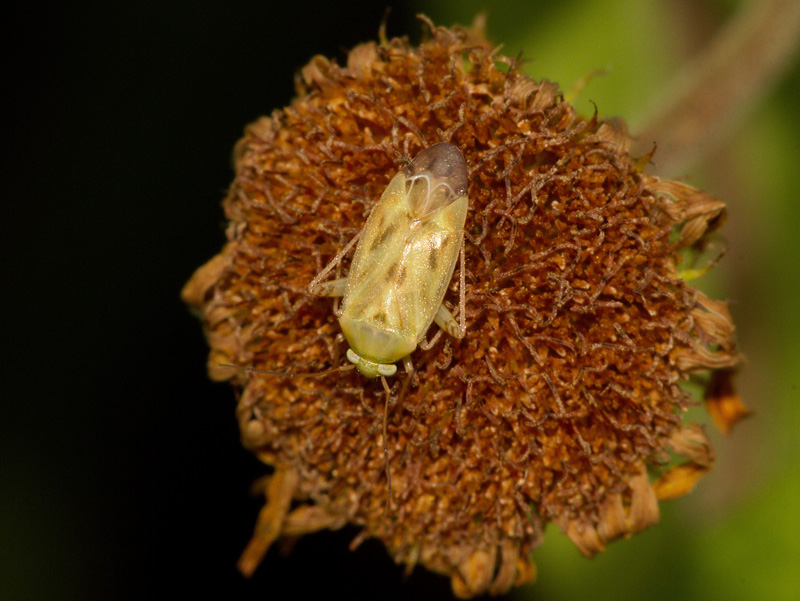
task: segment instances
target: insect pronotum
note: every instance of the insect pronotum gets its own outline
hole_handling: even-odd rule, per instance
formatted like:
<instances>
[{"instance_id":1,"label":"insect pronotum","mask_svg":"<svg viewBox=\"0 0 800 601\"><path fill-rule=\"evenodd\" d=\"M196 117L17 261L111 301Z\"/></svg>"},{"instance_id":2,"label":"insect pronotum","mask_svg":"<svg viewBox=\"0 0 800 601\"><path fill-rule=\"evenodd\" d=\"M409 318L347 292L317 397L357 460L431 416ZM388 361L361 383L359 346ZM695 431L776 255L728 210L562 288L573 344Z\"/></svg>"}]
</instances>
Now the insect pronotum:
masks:
<instances>
[{"instance_id":1,"label":"insect pronotum","mask_svg":"<svg viewBox=\"0 0 800 601\"><path fill-rule=\"evenodd\" d=\"M423 151L395 175L372 210L363 228L308 285L309 292L319 296L343 297L341 309L337 314L342 333L348 344L347 358L366 378L380 377L386 394L383 429L387 482L390 499L391 489L386 433L390 390L385 378L397 372L396 362L403 360L407 374L413 372L410 355L418 346L427 350L437 341L440 331L429 343L424 336L433 322L453 337L463 338L466 329L463 233L468 206L468 171L462 152L452 143L439 143ZM459 322L442 303L460 253L461 258ZM323 280L357 242L356 249L347 277L327 281ZM315 376L343 370L339 368L315 374L289 374L246 368L250 371L286 376Z\"/></svg>"}]
</instances>

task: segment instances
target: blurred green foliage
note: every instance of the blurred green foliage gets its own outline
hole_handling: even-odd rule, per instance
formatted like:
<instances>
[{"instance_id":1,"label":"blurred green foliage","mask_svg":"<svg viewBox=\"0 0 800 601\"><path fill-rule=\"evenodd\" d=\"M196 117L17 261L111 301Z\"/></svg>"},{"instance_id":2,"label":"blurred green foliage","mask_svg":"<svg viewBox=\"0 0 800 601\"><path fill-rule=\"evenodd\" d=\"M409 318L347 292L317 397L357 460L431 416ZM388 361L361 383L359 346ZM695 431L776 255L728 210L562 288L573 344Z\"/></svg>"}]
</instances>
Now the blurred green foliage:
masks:
<instances>
[{"instance_id":1,"label":"blurred green foliage","mask_svg":"<svg viewBox=\"0 0 800 601\"><path fill-rule=\"evenodd\" d=\"M710 155L682 175L685 180L716 195L727 203L730 217L722 232L729 251L716 269L696 284L715 298L729 299L746 361L736 381L738 392L756 414L723 437L705 417L717 454L717 466L688 497L662 504L662 524L625 541L617 541L592 561L582 557L556 527L550 529L544 545L533 554L539 569L538 583L515 592L518 599L676 599L705 601L739 599L795 600L800 598L800 457L797 433L800 429L800 267L800 203L798 199L800 152L800 62L796 58L789 70ZM572 0L560 2L442 1L417 3L417 9L441 25L469 24L480 10L488 14L488 38L503 46L503 54L525 58L524 70L535 78L547 78L569 90L578 79L597 69L609 69L606 75L592 79L575 103L580 111L590 115L596 105L601 116L618 115L635 125L659 99L671 77L741 8L742 2L714 0L701 2ZM691 418L704 419L704 412L691 411Z\"/></svg>"}]
</instances>

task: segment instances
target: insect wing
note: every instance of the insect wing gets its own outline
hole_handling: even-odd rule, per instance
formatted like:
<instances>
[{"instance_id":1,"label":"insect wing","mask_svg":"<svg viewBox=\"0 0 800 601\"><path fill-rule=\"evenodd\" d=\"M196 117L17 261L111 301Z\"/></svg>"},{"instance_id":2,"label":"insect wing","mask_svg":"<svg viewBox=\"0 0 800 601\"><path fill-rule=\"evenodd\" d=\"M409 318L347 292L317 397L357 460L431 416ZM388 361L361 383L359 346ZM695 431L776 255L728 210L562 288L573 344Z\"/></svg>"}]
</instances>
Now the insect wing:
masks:
<instances>
[{"instance_id":1,"label":"insect wing","mask_svg":"<svg viewBox=\"0 0 800 601\"><path fill-rule=\"evenodd\" d=\"M400 268L413 219L405 198L405 176L400 172L392 180L373 210L364 227L348 276L343 308L344 315L380 330L399 332L404 330L399 304L398 287L402 287L405 279L405 271Z\"/></svg>"},{"instance_id":2,"label":"insect wing","mask_svg":"<svg viewBox=\"0 0 800 601\"><path fill-rule=\"evenodd\" d=\"M407 245L401 265L406 274L405 278L408 283L398 281L397 288L401 313L405 323L409 324L408 335L414 337L415 343L421 339L431 324L448 288L454 270L462 240L468 202L466 196L462 196L445 208L422 220Z\"/></svg>"}]
</instances>

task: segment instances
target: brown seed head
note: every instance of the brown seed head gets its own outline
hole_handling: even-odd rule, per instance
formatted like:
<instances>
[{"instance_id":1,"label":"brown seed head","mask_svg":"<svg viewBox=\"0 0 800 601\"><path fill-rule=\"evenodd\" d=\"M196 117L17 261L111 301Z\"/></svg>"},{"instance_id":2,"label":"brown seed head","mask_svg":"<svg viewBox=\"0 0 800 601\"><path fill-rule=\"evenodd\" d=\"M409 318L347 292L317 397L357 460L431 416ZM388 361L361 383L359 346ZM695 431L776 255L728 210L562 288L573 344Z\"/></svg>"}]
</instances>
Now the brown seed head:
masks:
<instances>
[{"instance_id":1,"label":"brown seed head","mask_svg":"<svg viewBox=\"0 0 800 601\"><path fill-rule=\"evenodd\" d=\"M243 388L238 409L243 443L274 469L259 530L242 559L241 570L251 573L273 539L356 523L365 537L379 537L397 562L422 565L450 576L459 597L502 592L535 576L529 553L542 542L545 523L555 521L587 556L603 549L606 542L658 521L657 490L665 497L687 492L714 461L703 430L680 421L691 399L681 385L691 372L732 367L738 362L727 308L687 285L678 270L684 248L698 245L723 214L722 203L688 186L645 176L630 155L624 122L578 118L553 83L533 81L467 30L438 28L429 23L430 36L417 48L400 39L357 46L343 67L318 55L299 73L294 103L249 126L235 150L236 177L224 204L229 223L224 251L199 270L184 289L184 299L201 317L210 343L209 374L216 380L232 379ZM459 146L469 166L469 211L465 230L467 335L461 341L442 338L431 350L413 352L415 377L394 376L386 442L382 435L384 393L381 384L350 370L316 378L283 378L221 368L221 362L296 373L326 370L346 363L332 300L311 296L306 285L360 229L390 178L422 149L442 140ZM382 445L387 443L395 504L386 512L387 489ZM687 457L683 465L665 468L671 452ZM453 278L446 305L458 301L458 278ZM654 489L646 469L665 472ZM344 277L351 257L347 255L336 272Z\"/></svg>"}]
</instances>

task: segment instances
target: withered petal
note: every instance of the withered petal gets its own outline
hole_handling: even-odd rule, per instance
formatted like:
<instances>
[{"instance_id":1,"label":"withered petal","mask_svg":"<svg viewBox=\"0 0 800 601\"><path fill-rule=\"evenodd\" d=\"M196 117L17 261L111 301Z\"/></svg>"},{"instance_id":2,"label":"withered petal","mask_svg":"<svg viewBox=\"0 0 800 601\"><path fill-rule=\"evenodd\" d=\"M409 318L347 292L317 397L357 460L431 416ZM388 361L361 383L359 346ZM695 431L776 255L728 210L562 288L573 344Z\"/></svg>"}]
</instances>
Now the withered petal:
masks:
<instances>
[{"instance_id":1,"label":"withered petal","mask_svg":"<svg viewBox=\"0 0 800 601\"><path fill-rule=\"evenodd\" d=\"M720 370L712 373L711 380L705 392L705 402L708 410L717 427L725 434L729 433L732 427L742 419L752 415L752 411L744 403L734 389L733 382L734 370Z\"/></svg>"}]
</instances>

